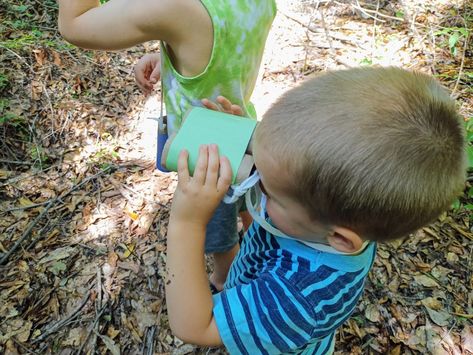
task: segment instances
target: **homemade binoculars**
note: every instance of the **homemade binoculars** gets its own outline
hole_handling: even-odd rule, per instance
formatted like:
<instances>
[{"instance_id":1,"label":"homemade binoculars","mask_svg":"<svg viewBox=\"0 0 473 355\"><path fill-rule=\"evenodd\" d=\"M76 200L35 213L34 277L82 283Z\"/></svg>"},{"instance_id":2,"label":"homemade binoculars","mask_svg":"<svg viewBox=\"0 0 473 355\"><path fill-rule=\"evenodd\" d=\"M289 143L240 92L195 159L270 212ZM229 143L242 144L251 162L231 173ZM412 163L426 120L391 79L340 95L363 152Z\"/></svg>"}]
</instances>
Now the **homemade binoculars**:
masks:
<instances>
[{"instance_id":1,"label":"homemade binoculars","mask_svg":"<svg viewBox=\"0 0 473 355\"><path fill-rule=\"evenodd\" d=\"M158 149L157 168L162 171L177 171L177 164L180 151L186 149L189 154L188 163L190 175L193 174L198 157L199 147L204 144L216 144L219 149L219 154L225 156L229 159L232 170L232 184L239 184L249 176L254 164L251 148L251 140L258 121L245 117L238 116L198 107L194 107L188 111L183 118L180 129L174 134L167 138L164 122L159 122L158 135Z\"/></svg>"}]
</instances>

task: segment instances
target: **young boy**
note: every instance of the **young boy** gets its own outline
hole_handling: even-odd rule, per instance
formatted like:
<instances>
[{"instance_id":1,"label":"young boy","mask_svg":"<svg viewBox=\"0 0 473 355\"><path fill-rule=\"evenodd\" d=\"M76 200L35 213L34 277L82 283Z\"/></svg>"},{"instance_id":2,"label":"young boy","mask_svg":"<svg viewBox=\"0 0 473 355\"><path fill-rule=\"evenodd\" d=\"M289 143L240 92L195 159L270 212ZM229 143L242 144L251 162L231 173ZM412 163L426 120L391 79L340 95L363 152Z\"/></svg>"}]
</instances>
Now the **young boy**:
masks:
<instances>
[{"instance_id":1,"label":"young boy","mask_svg":"<svg viewBox=\"0 0 473 355\"><path fill-rule=\"evenodd\" d=\"M59 27L62 35L70 42L84 48L112 50L125 48L151 40L162 40L162 64L159 55L151 54L144 57L136 64L135 73L138 84L145 92L149 92L156 81L163 75L163 89L166 108L168 134L172 133L179 129L183 114L193 106L202 106L199 98L206 97L215 100L217 96L222 95L241 106L246 116L255 118L256 114L253 106L249 101L256 81L266 39L276 12L275 0L141 0L137 1L123 0L111 0L100 6L99 0L59 0ZM237 229L237 208L235 204L228 205L221 203L207 229L206 252L214 255L214 271L210 279L212 286L220 291L223 287L231 262L239 248Z\"/></svg>"},{"instance_id":2,"label":"young boy","mask_svg":"<svg viewBox=\"0 0 473 355\"><path fill-rule=\"evenodd\" d=\"M189 177L186 151L181 152L178 171L179 181L172 208L168 233L166 298L171 330L186 342L209 346L224 344L231 354L329 354L333 352L335 331L354 310L375 255L376 242L405 236L433 220L450 205L463 188L466 168L464 146L463 125L448 94L429 76L393 68L366 68L327 73L307 81L286 93L265 115L255 132L253 151L256 167L260 175L260 184L247 192L247 204L255 218L233 263L223 291L212 297L208 288L203 255L206 224L228 187L231 171L228 160L219 156L216 145L202 146L194 176Z\"/></svg>"}]
</instances>

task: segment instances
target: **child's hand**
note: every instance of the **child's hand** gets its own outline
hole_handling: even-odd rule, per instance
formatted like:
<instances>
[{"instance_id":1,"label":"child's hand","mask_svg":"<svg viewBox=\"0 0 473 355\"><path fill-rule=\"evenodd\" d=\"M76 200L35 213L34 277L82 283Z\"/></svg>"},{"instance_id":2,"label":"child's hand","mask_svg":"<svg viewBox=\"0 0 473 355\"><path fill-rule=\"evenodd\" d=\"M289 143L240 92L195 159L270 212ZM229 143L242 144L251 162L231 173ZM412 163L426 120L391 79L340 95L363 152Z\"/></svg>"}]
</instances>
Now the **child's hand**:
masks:
<instances>
[{"instance_id":1,"label":"child's hand","mask_svg":"<svg viewBox=\"0 0 473 355\"><path fill-rule=\"evenodd\" d=\"M201 101L204 106L205 107L212 110L216 111L220 111L231 114L239 116L244 116L243 110L242 109L239 105L233 104L226 98L223 96L218 96L217 99L217 103L215 103L207 99L202 99Z\"/></svg>"},{"instance_id":2,"label":"child's hand","mask_svg":"<svg viewBox=\"0 0 473 355\"><path fill-rule=\"evenodd\" d=\"M188 152L185 150L181 151L178 162L178 185L173 200L171 212L171 221L174 223L180 223L193 224L200 227L205 227L209 221L218 205L227 191L230 185L232 176L232 171L229 159L223 156L219 158L218 147L214 144L209 145L201 145L193 177L190 177L188 167Z\"/></svg>"},{"instance_id":3,"label":"child's hand","mask_svg":"<svg viewBox=\"0 0 473 355\"><path fill-rule=\"evenodd\" d=\"M137 84L142 91L146 96L151 94L155 84L159 81L160 77L160 54L146 54L137 62L134 68L135 78Z\"/></svg>"}]
</instances>

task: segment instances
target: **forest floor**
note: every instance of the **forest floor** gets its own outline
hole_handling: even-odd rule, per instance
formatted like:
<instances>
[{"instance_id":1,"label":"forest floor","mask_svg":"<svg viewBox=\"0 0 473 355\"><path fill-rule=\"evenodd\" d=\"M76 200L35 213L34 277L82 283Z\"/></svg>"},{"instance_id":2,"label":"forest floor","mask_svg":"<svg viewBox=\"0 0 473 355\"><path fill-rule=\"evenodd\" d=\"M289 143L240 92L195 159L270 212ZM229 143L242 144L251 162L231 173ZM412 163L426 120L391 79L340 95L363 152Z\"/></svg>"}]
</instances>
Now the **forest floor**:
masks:
<instances>
[{"instance_id":1,"label":"forest floor","mask_svg":"<svg viewBox=\"0 0 473 355\"><path fill-rule=\"evenodd\" d=\"M170 333L164 299L163 278L166 255L166 231L172 195L177 182L175 174L163 174L154 170L156 122L146 118L159 115L159 94L144 99L134 82L132 66L143 53L157 51L157 42L114 53L83 51L64 42L57 31L57 6L54 0L3 0L0 7L0 354L151 354L224 353L222 349L199 349L183 343ZM450 89L469 128L473 122L473 66L471 42L473 18L473 5L470 1L428 0L385 1L381 0L300 1L278 0L278 12L270 35L253 99L260 117L279 95L314 73L362 65L395 65L432 74ZM377 258L356 311L337 333L336 353L344 354L473 354L473 177L471 169L464 196L434 223L403 240L379 245Z\"/></svg>"}]
</instances>

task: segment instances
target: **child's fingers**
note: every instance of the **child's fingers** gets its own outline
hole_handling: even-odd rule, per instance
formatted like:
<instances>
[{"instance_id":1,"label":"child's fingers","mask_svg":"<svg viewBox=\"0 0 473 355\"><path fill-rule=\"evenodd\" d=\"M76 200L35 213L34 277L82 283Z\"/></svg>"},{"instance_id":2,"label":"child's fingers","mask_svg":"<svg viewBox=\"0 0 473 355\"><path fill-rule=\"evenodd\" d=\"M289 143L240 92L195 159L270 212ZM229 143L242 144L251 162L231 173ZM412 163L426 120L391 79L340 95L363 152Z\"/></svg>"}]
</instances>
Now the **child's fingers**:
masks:
<instances>
[{"instance_id":1,"label":"child's fingers","mask_svg":"<svg viewBox=\"0 0 473 355\"><path fill-rule=\"evenodd\" d=\"M178 161L178 176L179 182L186 182L190 179L188 167L188 157L189 155L187 150L183 149L179 154Z\"/></svg>"},{"instance_id":2,"label":"child's fingers","mask_svg":"<svg viewBox=\"0 0 473 355\"><path fill-rule=\"evenodd\" d=\"M154 87L150 84L146 78L146 74L145 71L137 67L136 65L135 70L135 79L136 83L140 89L143 93L148 94L153 88Z\"/></svg>"},{"instance_id":3,"label":"child's fingers","mask_svg":"<svg viewBox=\"0 0 473 355\"><path fill-rule=\"evenodd\" d=\"M218 191L225 193L228 189L230 186L232 178L232 169L230 163L230 162L227 157L223 156L220 157L220 162L219 177L217 183L217 187Z\"/></svg>"},{"instance_id":4,"label":"child's fingers","mask_svg":"<svg viewBox=\"0 0 473 355\"><path fill-rule=\"evenodd\" d=\"M150 77L150 83L153 84L157 83L159 81L160 77L160 69L161 69L159 65L156 65L152 71Z\"/></svg>"},{"instance_id":5,"label":"child's fingers","mask_svg":"<svg viewBox=\"0 0 473 355\"><path fill-rule=\"evenodd\" d=\"M217 99L217 101L221 106L224 112L228 113L232 113L232 104L226 97L222 96L218 96Z\"/></svg>"},{"instance_id":6,"label":"child's fingers","mask_svg":"<svg viewBox=\"0 0 473 355\"><path fill-rule=\"evenodd\" d=\"M213 102L207 99L202 99L201 101L204 107L208 109L216 111L220 111L220 108Z\"/></svg>"},{"instance_id":7,"label":"child's fingers","mask_svg":"<svg viewBox=\"0 0 473 355\"><path fill-rule=\"evenodd\" d=\"M233 104L231 106L231 113L234 115L240 116L244 116L243 110L242 109L239 105Z\"/></svg>"},{"instance_id":8,"label":"child's fingers","mask_svg":"<svg viewBox=\"0 0 473 355\"><path fill-rule=\"evenodd\" d=\"M218 148L216 144L212 144L209 146L208 161L208 165L205 183L207 185L215 187L217 183L219 171L219 159Z\"/></svg>"},{"instance_id":9,"label":"child's fingers","mask_svg":"<svg viewBox=\"0 0 473 355\"><path fill-rule=\"evenodd\" d=\"M194 172L193 179L195 180L200 184L204 184L207 172L208 164L208 146L206 145L201 145L199 149L199 153Z\"/></svg>"}]
</instances>

